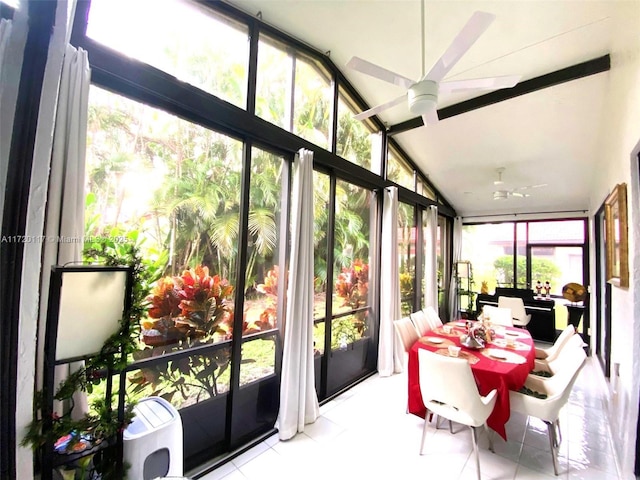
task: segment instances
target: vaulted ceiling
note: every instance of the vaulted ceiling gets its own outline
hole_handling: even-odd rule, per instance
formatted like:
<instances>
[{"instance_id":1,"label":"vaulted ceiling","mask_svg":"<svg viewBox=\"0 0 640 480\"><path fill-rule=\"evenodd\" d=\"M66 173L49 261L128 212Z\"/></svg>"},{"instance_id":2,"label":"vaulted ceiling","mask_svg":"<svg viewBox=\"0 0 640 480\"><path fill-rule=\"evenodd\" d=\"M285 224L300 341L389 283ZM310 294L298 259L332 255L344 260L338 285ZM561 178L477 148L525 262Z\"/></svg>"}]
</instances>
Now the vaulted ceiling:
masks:
<instances>
[{"instance_id":1,"label":"vaulted ceiling","mask_svg":"<svg viewBox=\"0 0 640 480\"><path fill-rule=\"evenodd\" d=\"M480 108L469 109L466 101L479 96L478 92L440 96L438 106L443 119L435 125L422 126L414 116L404 102L378 115L394 134L397 141L460 214L467 217L508 213L553 212L578 212L588 209L591 183L600 161L599 147L608 82L608 59L600 58L610 53L616 8L624 1L439 1L425 0L425 69L435 63L475 11L485 11L497 15L494 22L448 74L445 81L514 74L523 76L513 92L524 94L505 99L497 95L479 98ZM228 0L231 4L251 14L260 12L264 21L329 55L371 107L402 95L404 89L350 69L345 65L354 55L413 79L422 77L421 1L415 0ZM547 185L520 191L530 196L493 200L493 192L541 184ZM500 167L505 168L501 185L494 185ZM564 71L568 67L586 62L586 67ZM452 105L461 105L454 113Z\"/></svg>"}]
</instances>

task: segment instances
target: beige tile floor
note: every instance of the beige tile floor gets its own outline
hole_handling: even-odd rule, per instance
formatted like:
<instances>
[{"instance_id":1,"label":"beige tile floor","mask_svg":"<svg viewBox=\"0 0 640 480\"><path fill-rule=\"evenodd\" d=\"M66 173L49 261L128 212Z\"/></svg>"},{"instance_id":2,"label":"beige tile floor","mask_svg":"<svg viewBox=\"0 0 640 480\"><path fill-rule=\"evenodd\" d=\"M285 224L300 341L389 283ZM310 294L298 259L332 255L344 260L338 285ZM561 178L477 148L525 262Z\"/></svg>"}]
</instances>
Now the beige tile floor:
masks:
<instances>
[{"instance_id":1,"label":"beige tile floor","mask_svg":"<svg viewBox=\"0 0 640 480\"><path fill-rule=\"evenodd\" d=\"M321 407L321 417L291 440L281 441L274 435L226 464L200 478L206 480L334 479L418 478L444 480L477 480L469 429L454 425L454 436L444 426L436 431L434 423L430 426L424 455L418 454L423 424L423 419L406 413L406 377L404 373L385 378L375 375ZM560 419L563 437L560 453L560 476L554 477L545 426L541 421L513 413L507 425L508 442L494 435L495 454L488 451L486 438L482 436L480 442L480 458L482 478L488 480L562 479L613 480L622 478L618 474L606 419L602 412L604 380L595 359L589 358L576 383L568 404L563 408Z\"/></svg>"}]
</instances>

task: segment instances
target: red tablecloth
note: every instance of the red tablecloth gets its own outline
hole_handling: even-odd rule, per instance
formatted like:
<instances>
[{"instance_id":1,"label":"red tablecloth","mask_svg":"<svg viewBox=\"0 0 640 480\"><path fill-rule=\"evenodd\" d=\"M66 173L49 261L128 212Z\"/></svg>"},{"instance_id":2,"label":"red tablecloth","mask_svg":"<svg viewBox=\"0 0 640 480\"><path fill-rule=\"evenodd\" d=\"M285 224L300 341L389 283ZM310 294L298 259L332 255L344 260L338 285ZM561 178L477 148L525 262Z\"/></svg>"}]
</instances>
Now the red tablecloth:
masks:
<instances>
[{"instance_id":1,"label":"red tablecloth","mask_svg":"<svg viewBox=\"0 0 640 480\"><path fill-rule=\"evenodd\" d=\"M486 395L493 389L497 389L497 400L493 411L487 420L487 425L499 434L506 440L505 424L510 417L509 390L518 391L524 384L527 376L534 366L535 350L532 338L525 329L507 327L507 331L514 331L520 334L518 341L527 345L529 349L515 350L506 347L505 350L516 353L526 358L526 363L517 364L493 359L476 350L472 350L462 347L463 350L478 358L478 362L470 366L476 380L481 395ZM410 412L424 418L426 411L421 395L419 381L418 349L425 348L434 351L444 347L441 345L433 345L419 340L414 344L409 352L408 363L408 404ZM442 327L426 334L426 336L440 337L446 339L459 346L460 342L458 334L462 334L464 330L461 323L455 322L448 324L454 326L454 334L448 335L442 332ZM491 348L501 348L495 345L490 345Z\"/></svg>"}]
</instances>

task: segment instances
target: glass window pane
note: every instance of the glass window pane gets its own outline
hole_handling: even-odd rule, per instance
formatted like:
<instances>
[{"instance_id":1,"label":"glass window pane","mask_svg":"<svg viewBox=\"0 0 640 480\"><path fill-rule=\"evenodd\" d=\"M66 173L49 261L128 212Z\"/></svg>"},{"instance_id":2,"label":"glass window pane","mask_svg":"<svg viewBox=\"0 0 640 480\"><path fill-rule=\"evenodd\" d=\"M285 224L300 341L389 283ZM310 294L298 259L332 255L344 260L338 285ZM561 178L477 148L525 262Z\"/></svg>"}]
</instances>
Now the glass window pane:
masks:
<instances>
[{"instance_id":1,"label":"glass window pane","mask_svg":"<svg viewBox=\"0 0 640 480\"><path fill-rule=\"evenodd\" d=\"M395 150L390 148L388 153L387 166L387 178L392 181L412 191L415 189L414 182L414 172L402 159Z\"/></svg>"},{"instance_id":2,"label":"glass window pane","mask_svg":"<svg viewBox=\"0 0 640 480\"><path fill-rule=\"evenodd\" d=\"M138 244L144 261L159 274L165 273L153 286L146 315L142 320L139 357L156 356L199 345L226 341L231 334L236 278L237 239L238 235L242 144L235 140L145 105L92 86L90 90L87 141L85 232L92 237L123 236ZM177 392L182 386L166 387Z\"/></svg>"},{"instance_id":3,"label":"glass window pane","mask_svg":"<svg viewBox=\"0 0 640 480\"><path fill-rule=\"evenodd\" d=\"M230 368L231 348L229 346L218 348L205 354L193 355L174 360L169 358L165 361L139 370L134 370L127 375L127 392L130 400L139 400L151 396L161 396L171 403L175 407L180 409L228 392L230 385ZM149 358L156 355L149 350L139 352L135 355L136 359Z\"/></svg>"},{"instance_id":4,"label":"glass window pane","mask_svg":"<svg viewBox=\"0 0 640 480\"><path fill-rule=\"evenodd\" d=\"M284 279L279 270L279 257L277 249L281 222L282 171L284 158L254 147L251 154L252 160L249 200L248 236L247 254L248 260L245 272L246 291L244 309L244 335L277 328L279 323L278 314L278 306L279 298L286 289Z\"/></svg>"},{"instance_id":5,"label":"glass window pane","mask_svg":"<svg viewBox=\"0 0 640 480\"><path fill-rule=\"evenodd\" d=\"M328 175L315 171L313 175L314 195L314 287L315 291L314 300L314 320L324 319L326 315L327 283L328 228L330 183ZM324 350L324 342L325 324L324 320L314 323L314 347L316 354L322 354Z\"/></svg>"},{"instance_id":6,"label":"glass window pane","mask_svg":"<svg viewBox=\"0 0 640 480\"><path fill-rule=\"evenodd\" d=\"M398 211L398 255L400 279L401 307L402 315L405 316L413 312L415 292L414 286L415 280L415 263L416 235L414 207L408 204L400 203Z\"/></svg>"},{"instance_id":7,"label":"glass window pane","mask_svg":"<svg viewBox=\"0 0 640 480\"><path fill-rule=\"evenodd\" d=\"M446 314L446 307L448 300L448 293L450 285L448 273L449 257L449 233L447 227L447 218L440 215L438 217L437 242L437 261L438 303L440 316L444 318Z\"/></svg>"},{"instance_id":8,"label":"glass window pane","mask_svg":"<svg viewBox=\"0 0 640 480\"><path fill-rule=\"evenodd\" d=\"M380 174L378 170L380 159L380 143L381 139L379 134L377 134L371 123L367 121L360 121L353 118L355 114L359 113L355 107L351 105L345 93L340 89L338 104L338 118L337 149L336 153L347 160L353 163Z\"/></svg>"},{"instance_id":9,"label":"glass window pane","mask_svg":"<svg viewBox=\"0 0 640 480\"><path fill-rule=\"evenodd\" d=\"M585 220L560 220L562 221L529 222L529 243L536 244L544 243L555 244L569 244L584 243Z\"/></svg>"},{"instance_id":10,"label":"glass window pane","mask_svg":"<svg viewBox=\"0 0 640 480\"><path fill-rule=\"evenodd\" d=\"M424 182L418 176L417 183L417 193L418 193L431 200L436 201L436 196L435 192L429 185ZM442 203L441 201L438 203Z\"/></svg>"},{"instance_id":11,"label":"glass window pane","mask_svg":"<svg viewBox=\"0 0 640 480\"><path fill-rule=\"evenodd\" d=\"M276 349L276 335L263 338L250 340L243 343L242 348L242 361L240 367L240 387L275 373Z\"/></svg>"},{"instance_id":12,"label":"glass window pane","mask_svg":"<svg viewBox=\"0 0 640 480\"><path fill-rule=\"evenodd\" d=\"M334 256L335 260L334 269L334 288L333 311L334 316L355 310L359 310L352 315L345 317L351 325L340 322L343 336L349 339L362 337L369 334L369 329L370 281L369 256L372 192L343 181L338 181L336 191L336 210ZM347 326L351 329L347 336L346 332Z\"/></svg>"},{"instance_id":13,"label":"glass window pane","mask_svg":"<svg viewBox=\"0 0 640 480\"><path fill-rule=\"evenodd\" d=\"M514 223L509 223L495 224L469 225L463 226L462 259L470 261L472 265L473 279L473 290L479 291L483 281L487 283L488 291L493 292L496 286L512 287L514 280L513 250L514 234Z\"/></svg>"},{"instance_id":14,"label":"glass window pane","mask_svg":"<svg viewBox=\"0 0 640 480\"><path fill-rule=\"evenodd\" d=\"M261 34L258 49L258 61L256 87L256 115L291 132L291 96L293 88L293 77L292 73L294 58L293 54L282 45Z\"/></svg>"},{"instance_id":15,"label":"glass window pane","mask_svg":"<svg viewBox=\"0 0 640 480\"><path fill-rule=\"evenodd\" d=\"M515 267L516 269L515 278L516 276L514 287L525 289L529 287L527 283L526 266L527 244L526 237L527 239L527 222L522 222L520 223L516 223L516 238L517 260Z\"/></svg>"},{"instance_id":16,"label":"glass window pane","mask_svg":"<svg viewBox=\"0 0 640 480\"><path fill-rule=\"evenodd\" d=\"M550 294L556 296L562 297L562 287L568 283L573 282L583 284L583 251L582 247L560 247L550 246L548 247L532 247L531 252L532 260L532 282L535 286L539 281L543 287L546 287L546 282L549 282L550 290Z\"/></svg>"},{"instance_id":17,"label":"glass window pane","mask_svg":"<svg viewBox=\"0 0 640 480\"><path fill-rule=\"evenodd\" d=\"M314 62L298 56L296 64L294 108L294 128L293 133L325 149L330 149L330 128L331 122L333 91L331 79L328 72Z\"/></svg>"},{"instance_id":18,"label":"glass window pane","mask_svg":"<svg viewBox=\"0 0 640 480\"><path fill-rule=\"evenodd\" d=\"M159 8L157 0L139 0L125 3L108 0L92 0L88 21L87 36L130 57L137 59L170 74L183 81L215 95L241 108L246 108L249 48L248 28L202 6L183 0L165 0Z\"/></svg>"}]
</instances>

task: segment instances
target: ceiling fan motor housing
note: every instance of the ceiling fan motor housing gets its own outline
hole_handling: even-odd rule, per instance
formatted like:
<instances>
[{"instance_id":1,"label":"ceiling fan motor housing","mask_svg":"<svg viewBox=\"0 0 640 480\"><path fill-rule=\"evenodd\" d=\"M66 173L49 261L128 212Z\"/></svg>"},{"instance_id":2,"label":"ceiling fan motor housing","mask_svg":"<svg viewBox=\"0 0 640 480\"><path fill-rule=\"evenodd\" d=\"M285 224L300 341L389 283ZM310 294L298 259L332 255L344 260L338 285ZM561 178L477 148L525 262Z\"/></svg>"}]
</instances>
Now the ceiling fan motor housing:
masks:
<instances>
[{"instance_id":1,"label":"ceiling fan motor housing","mask_svg":"<svg viewBox=\"0 0 640 480\"><path fill-rule=\"evenodd\" d=\"M411 86L408 90L408 102L410 111L415 114L419 115L423 115L435 109L437 105L438 93L438 85L436 82L429 80L423 80Z\"/></svg>"}]
</instances>

